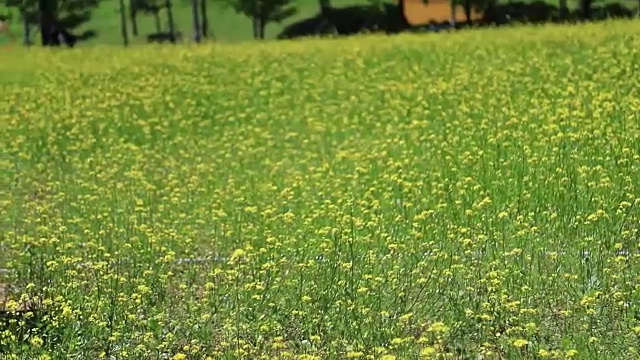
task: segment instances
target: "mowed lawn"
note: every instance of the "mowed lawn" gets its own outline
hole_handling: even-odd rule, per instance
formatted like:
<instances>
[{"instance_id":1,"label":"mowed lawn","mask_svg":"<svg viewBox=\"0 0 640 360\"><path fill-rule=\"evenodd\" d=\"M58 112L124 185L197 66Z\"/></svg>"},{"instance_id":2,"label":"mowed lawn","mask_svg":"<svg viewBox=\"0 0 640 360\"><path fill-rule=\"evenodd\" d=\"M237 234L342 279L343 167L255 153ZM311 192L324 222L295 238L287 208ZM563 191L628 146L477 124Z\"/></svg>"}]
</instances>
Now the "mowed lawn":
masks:
<instances>
[{"instance_id":1,"label":"mowed lawn","mask_svg":"<svg viewBox=\"0 0 640 360\"><path fill-rule=\"evenodd\" d=\"M9 359L517 359L626 359L639 357L640 327L640 22L618 21L569 27L546 26L458 32L454 34L379 36L257 44L119 48L104 46L70 50L17 49L0 55L0 188L0 280L6 311L24 309L29 301L41 304L32 317L0 326L0 356Z\"/></svg>"}]
</instances>

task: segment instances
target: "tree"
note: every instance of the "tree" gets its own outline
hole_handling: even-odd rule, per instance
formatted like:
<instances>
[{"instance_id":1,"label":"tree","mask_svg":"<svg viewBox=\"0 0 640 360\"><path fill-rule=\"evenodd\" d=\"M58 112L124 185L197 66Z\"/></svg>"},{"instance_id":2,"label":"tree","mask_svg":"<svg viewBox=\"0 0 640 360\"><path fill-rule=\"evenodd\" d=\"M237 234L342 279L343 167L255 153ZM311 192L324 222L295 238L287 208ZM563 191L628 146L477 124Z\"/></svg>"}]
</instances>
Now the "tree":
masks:
<instances>
[{"instance_id":1,"label":"tree","mask_svg":"<svg viewBox=\"0 0 640 360\"><path fill-rule=\"evenodd\" d=\"M24 23L25 30L30 30L31 26L38 26L40 29L42 46L58 46L60 43L55 34L62 32L66 33L66 29L74 29L90 20L92 12L99 4L101 0L4 0L5 6L11 8L17 8ZM30 31L26 31L25 36L28 36Z\"/></svg>"},{"instance_id":2,"label":"tree","mask_svg":"<svg viewBox=\"0 0 640 360\"><path fill-rule=\"evenodd\" d=\"M145 14L151 14L155 20L156 32L160 33L162 30L162 23L160 17L160 11L164 8L166 4L164 0L130 0L130 20L132 23L132 29L135 23L136 30L133 30L134 36L137 36L137 15L141 12Z\"/></svg>"},{"instance_id":3,"label":"tree","mask_svg":"<svg viewBox=\"0 0 640 360\"><path fill-rule=\"evenodd\" d=\"M201 33L204 38L207 38L209 35L209 25L207 7L207 1L209 0L200 0L200 8L202 20L201 25Z\"/></svg>"},{"instance_id":4,"label":"tree","mask_svg":"<svg viewBox=\"0 0 640 360\"><path fill-rule=\"evenodd\" d=\"M15 35L11 32L11 23L10 23L12 16L10 15L6 15L4 16L0 15L0 34L3 34L10 38L12 42L16 40L16 39Z\"/></svg>"},{"instance_id":5,"label":"tree","mask_svg":"<svg viewBox=\"0 0 640 360\"><path fill-rule=\"evenodd\" d=\"M27 14L26 9L21 5L18 10L19 10L20 18L22 22L23 30L23 46L31 46L30 33L31 27L29 21L30 21L29 14ZM13 14L9 13L5 16L0 15L0 34L5 34L9 37L11 41L16 41L16 37L11 30L11 25Z\"/></svg>"},{"instance_id":6,"label":"tree","mask_svg":"<svg viewBox=\"0 0 640 360\"><path fill-rule=\"evenodd\" d=\"M565 20L569 14L568 3L568 1L566 0L559 0L559 17L561 20Z\"/></svg>"},{"instance_id":7,"label":"tree","mask_svg":"<svg viewBox=\"0 0 640 360\"><path fill-rule=\"evenodd\" d=\"M201 37L206 38L209 36L209 29L208 6L208 0L188 0L191 6L196 8L192 8L193 14L192 16L196 15L195 11L199 6L199 13L197 14L199 18L199 32Z\"/></svg>"},{"instance_id":8,"label":"tree","mask_svg":"<svg viewBox=\"0 0 640 360\"><path fill-rule=\"evenodd\" d=\"M583 20L587 20L591 19L591 8L592 0L580 0L580 7L582 15Z\"/></svg>"},{"instance_id":9,"label":"tree","mask_svg":"<svg viewBox=\"0 0 640 360\"><path fill-rule=\"evenodd\" d=\"M330 0L319 0L320 14L323 22L321 26L323 28L331 28L335 29L335 25L333 21L333 8ZM400 0L400 3L403 3L403 0Z\"/></svg>"},{"instance_id":10,"label":"tree","mask_svg":"<svg viewBox=\"0 0 640 360\"><path fill-rule=\"evenodd\" d=\"M40 23L41 41L43 46L51 46L53 43L52 35L56 18L57 9L57 5L58 5L56 0L38 0L38 11L40 18Z\"/></svg>"},{"instance_id":11,"label":"tree","mask_svg":"<svg viewBox=\"0 0 640 360\"><path fill-rule=\"evenodd\" d=\"M156 24L156 29L157 33L161 33L162 29L160 17L160 11L165 8L167 15L168 29L170 41L174 44L176 40L175 31L175 26L173 14L172 4L171 0L133 0L137 2L136 3L136 11L141 11L145 13L150 13L154 15Z\"/></svg>"},{"instance_id":12,"label":"tree","mask_svg":"<svg viewBox=\"0 0 640 360\"><path fill-rule=\"evenodd\" d=\"M170 40L173 43L177 42L176 41L175 30L175 25L173 15L172 4L171 0L166 0L165 5L165 6L167 13L167 17L169 30Z\"/></svg>"},{"instance_id":13,"label":"tree","mask_svg":"<svg viewBox=\"0 0 640 360\"><path fill-rule=\"evenodd\" d=\"M267 24L272 22L279 23L298 12L291 0L219 0L237 12L244 14L252 20L253 35L255 39L265 39L265 29Z\"/></svg>"},{"instance_id":14,"label":"tree","mask_svg":"<svg viewBox=\"0 0 640 360\"><path fill-rule=\"evenodd\" d=\"M472 0L463 0L463 7L467 24L472 24Z\"/></svg>"},{"instance_id":15,"label":"tree","mask_svg":"<svg viewBox=\"0 0 640 360\"><path fill-rule=\"evenodd\" d=\"M487 14L493 14L496 6L499 0L471 0L469 5L468 2L469 0L464 0L465 13L467 14L468 20L471 14L471 10L474 9L482 13ZM465 7L469 6L469 10Z\"/></svg>"},{"instance_id":16,"label":"tree","mask_svg":"<svg viewBox=\"0 0 640 360\"><path fill-rule=\"evenodd\" d=\"M473 10L486 13L488 9L490 11L496 4L498 0L462 0L462 4L466 22L469 25L473 23Z\"/></svg>"},{"instance_id":17,"label":"tree","mask_svg":"<svg viewBox=\"0 0 640 360\"><path fill-rule=\"evenodd\" d=\"M25 11L21 10L20 12L21 18L23 25L23 45L27 47L31 46L32 45L31 38L31 27L30 22L31 24L30 18L29 20L28 15Z\"/></svg>"},{"instance_id":18,"label":"tree","mask_svg":"<svg viewBox=\"0 0 640 360\"><path fill-rule=\"evenodd\" d=\"M455 0L451 0L450 7L451 5L450 24L451 28L455 28L456 26L456 11L457 1Z\"/></svg>"},{"instance_id":19,"label":"tree","mask_svg":"<svg viewBox=\"0 0 640 360\"><path fill-rule=\"evenodd\" d=\"M199 34L201 38L205 38L209 37L209 29L208 6L208 2L211 0L183 0L186 2L192 7L192 18L194 21L194 27L196 18L193 16L198 16L198 30L195 30L197 34L199 30Z\"/></svg>"},{"instance_id":20,"label":"tree","mask_svg":"<svg viewBox=\"0 0 640 360\"><path fill-rule=\"evenodd\" d=\"M199 43L201 40L201 30L199 18L199 7L198 0L191 0L192 4L192 14L194 30L194 38L195 42Z\"/></svg>"},{"instance_id":21,"label":"tree","mask_svg":"<svg viewBox=\"0 0 640 360\"><path fill-rule=\"evenodd\" d=\"M120 12L121 29L121 33L123 40L123 45L126 47L129 43L127 27L127 17L125 5L125 0L119 0Z\"/></svg>"},{"instance_id":22,"label":"tree","mask_svg":"<svg viewBox=\"0 0 640 360\"><path fill-rule=\"evenodd\" d=\"M133 36L138 36L138 28L137 19L138 7L137 0L129 0L129 18L131 23L132 33Z\"/></svg>"}]
</instances>

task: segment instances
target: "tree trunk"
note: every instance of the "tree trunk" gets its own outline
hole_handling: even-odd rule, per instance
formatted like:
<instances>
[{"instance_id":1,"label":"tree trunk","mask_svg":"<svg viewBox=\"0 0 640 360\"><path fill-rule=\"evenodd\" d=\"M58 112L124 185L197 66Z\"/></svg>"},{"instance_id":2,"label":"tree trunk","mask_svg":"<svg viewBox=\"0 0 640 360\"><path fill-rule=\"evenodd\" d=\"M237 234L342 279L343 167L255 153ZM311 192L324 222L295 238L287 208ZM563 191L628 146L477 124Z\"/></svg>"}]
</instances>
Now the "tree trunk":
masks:
<instances>
[{"instance_id":1,"label":"tree trunk","mask_svg":"<svg viewBox=\"0 0 640 360\"><path fill-rule=\"evenodd\" d=\"M330 0L319 0L320 12L323 21L320 27L323 33L328 29L335 28L334 18L333 13L333 9Z\"/></svg>"},{"instance_id":2,"label":"tree trunk","mask_svg":"<svg viewBox=\"0 0 640 360\"><path fill-rule=\"evenodd\" d=\"M332 14L332 9L331 5L330 0L319 0L320 9L320 13L322 17L325 21L329 23L333 23Z\"/></svg>"},{"instance_id":3,"label":"tree trunk","mask_svg":"<svg viewBox=\"0 0 640 360\"><path fill-rule=\"evenodd\" d=\"M566 19L568 15L568 4L567 0L559 0L559 19L562 20L566 20Z\"/></svg>"},{"instance_id":4,"label":"tree trunk","mask_svg":"<svg viewBox=\"0 0 640 360\"><path fill-rule=\"evenodd\" d=\"M137 14L137 9L136 2L135 0L130 0L129 2L129 6L130 14L129 12L132 31L132 35L134 36L138 36Z\"/></svg>"},{"instance_id":5,"label":"tree trunk","mask_svg":"<svg viewBox=\"0 0 640 360\"><path fill-rule=\"evenodd\" d=\"M202 22L201 26L202 28L201 32L203 37L206 38L209 36L209 24L207 12L207 0L200 0L200 10L202 18Z\"/></svg>"},{"instance_id":6,"label":"tree trunk","mask_svg":"<svg viewBox=\"0 0 640 360\"><path fill-rule=\"evenodd\" d=\"M591 5L592 1L590 0L580 0L581 9L582 15L583 20L587 20L591 19Z\"/></svg>"},{"instance_id":7,"label":"tree trunk","mask_svg":"<svg viewBox=\"0 0 640 360\"><path fill-rule=\"evenodd\" d=\"M266 28L267 21L263 19L261 19L259 25L259 32L260 40L265 40Z\"/></svg>"},{"instance_id":8,"label":"tree trunk","mask_svg":"<svg viewBox=\"0 0 640 360\"><path fill-rule=\"evenodd\" d=\"M121 33L123 44L125 47L129 45L129 41L127 27L127 20L125 4L124 0L119 0L120 11Z\"/></svg>"},{"instance_id":9,"label":"tree trunk","mask_svg":"<svg viewBox=\"0 0 640 360\"><path fill-rule=\"evenodd\" d=\"M194 40L196 43L200 43L201 39L201 29L199 17L199 13L198 0L191 0L192 4L192 16L194 32Z\"/></svg>"},{"instance_id":10,"label":"tree trunk","mask_svg":"<svg viewBox=\"0 0 640 360\"><path fill-rule=\"evenodd\" d=\"M319 2L320 8L322 13L328 9L331 9L331 5L330 0L319 0Z\"/></svg>"},{"instance_id":11,"label":"tree trunk","mask_svg":"<svg viewBox=\"0 0 640 360\"><path fill-rule=\"evenodd\" d=\"M253 36L255 40L258 40L259 38L259 19L258 17L254 15L252 18Z\"/></svg>"},{"instance_id":12,"label":"tree trunk","mask_svg":"<svg viewBox=\"0 0 640 360\"><path fill-rule=\"evenodd\" d=\"M262 19L258 16L253 16L252 20L253 30L254 39L259 40L264 40L265 36L265 30L267 22Z\"/></svg>"},{"instance_id":13,"label":"tree trunk","mask_svg":"<svg viewBox=\"0 0 640 360\"><path fill-rule=\"evenodd\" d=\"M56 16L57 0L38 0L38 11L40 15L40 19L39 21L40 25L41 39L42 46L55 46L55 40L53 35Z\"/></svg>"},{"instance_id":14,"label":"tree trunk","mask_svg":"<svg viewBox=\"0 0 640 360\"><path fill-rule=\"evenodd\" d=\"M410 27L410 26L405 15L405 1L407 0L399 0L398 5L398 14L400 18L398 31L403 31Z\"/></svg>"},{"instance_id":15,"label":"tree trunk","mask_svg":"<svg viewBox=\"0 0 640 360\"><path fill-rule=\"evenodd\" d=\"M176 42L175 31L174 21L171 0L166 0L166 7L169 32L171 42L174 43Z\"/></svg>"},{"instance_id":16,"label":"tree trunk","mask_svg":"<svg viewBox=\"0 0 640 360\"><path fill-rule=\"evenodd\" d=\"M464 10L467 24L470 25L472 24L472 5L471 0L464 0Z\"/></svg>"},{"instance_id":17,"label":"tree trunk","mask_svg":"<svg viewBox=\"0 0 640 360\"><path fill-rule=\"evenodd\" d=\"M23 45L27 47L31 46L31 39L30 32L31 28L29 23L29 19L26 10L23 8L21 8L21 15L23 23Z\"/></svg>"},{"instance_id":18,"label":"tree trunk","mask_svg":"<svg viewBox=\"0 0 640 360\"><path fill-rule=\"evenodd\" d=\"M154 11L153 16L154 14L156 28L156 32L158 33L162 32L162 26L160 17L159 10L158 11Z\"/></svg>"},{"instance_id":19,"label":"tree trunk","mask_svg":"<svg viewBox=\"0 0 640 360\"><path fill-rule=\"evenodd\" d=\"M453 30L456 26L456 2L453 0L452 0L450 6L451 4L451 8L450 23L451 27Z\"/></svg>"}]
</instances>

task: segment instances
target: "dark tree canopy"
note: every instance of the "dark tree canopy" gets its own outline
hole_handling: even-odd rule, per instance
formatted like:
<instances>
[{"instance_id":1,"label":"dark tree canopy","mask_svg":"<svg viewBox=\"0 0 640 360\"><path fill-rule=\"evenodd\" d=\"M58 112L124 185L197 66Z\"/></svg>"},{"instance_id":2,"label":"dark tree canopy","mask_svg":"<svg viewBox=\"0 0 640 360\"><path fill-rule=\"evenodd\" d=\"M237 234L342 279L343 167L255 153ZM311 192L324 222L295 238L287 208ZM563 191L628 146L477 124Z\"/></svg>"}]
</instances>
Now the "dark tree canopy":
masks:
<instances>
[{"instance_id":1,"label":"dark tree canopy","mask_svg":"<svg viewBox=\"0 0 640 360\"><path fill-rule=\"evenodd\" d=\"M4 0L5 6L12 8L17 9L21 16L21 19L28 25L40 27L41 36L43 45L56 45L56 40L53 38L56 33L61 31L66 32L77 28L91 19L92 12L99 4L102 0ZM87 33L85 37L91 34Z\"/></svg>"}]
</instances>

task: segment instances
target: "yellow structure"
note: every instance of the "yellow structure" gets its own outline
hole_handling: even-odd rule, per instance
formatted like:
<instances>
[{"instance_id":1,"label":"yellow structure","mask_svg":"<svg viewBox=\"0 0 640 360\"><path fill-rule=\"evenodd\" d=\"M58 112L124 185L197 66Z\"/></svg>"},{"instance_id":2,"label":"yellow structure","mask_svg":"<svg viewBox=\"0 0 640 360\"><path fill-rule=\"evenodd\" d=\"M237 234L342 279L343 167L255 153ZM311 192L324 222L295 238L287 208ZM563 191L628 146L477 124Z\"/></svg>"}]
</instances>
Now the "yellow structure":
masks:
<instances>
[{"instance_id":1,"label":"yellow structure","mask_svg":"<svg viewBox=\"0 0 640 360\"><path fill-rule=\"evenodd\" d=\"M404 15L408 23L413 26L420 26L435 23L449 22L451 19L451 2L448 0L429 0L426 4L421 0L398 0L404 2ZM462 5L456 5L455 18L456 22L465 22L467 19ZM471 20L476 21L482 18L483 14L472 9Z\"/></svg>"}]
</instances>

